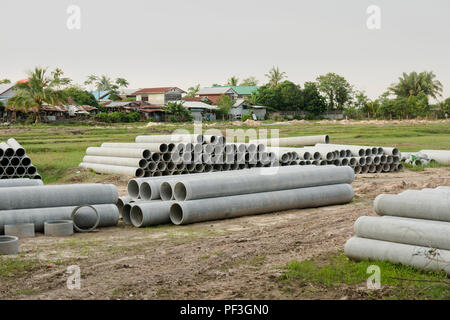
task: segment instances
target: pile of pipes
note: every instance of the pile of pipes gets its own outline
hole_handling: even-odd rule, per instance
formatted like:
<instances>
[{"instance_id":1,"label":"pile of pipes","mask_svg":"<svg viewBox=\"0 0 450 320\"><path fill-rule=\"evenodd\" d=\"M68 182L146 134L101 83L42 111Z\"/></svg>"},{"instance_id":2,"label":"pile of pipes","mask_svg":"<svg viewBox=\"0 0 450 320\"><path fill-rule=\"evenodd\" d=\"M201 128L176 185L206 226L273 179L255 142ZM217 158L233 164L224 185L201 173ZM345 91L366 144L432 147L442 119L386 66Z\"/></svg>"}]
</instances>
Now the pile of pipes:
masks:
<instances>
[{"instance_id":1,"label":"pile of pipes","mask_svg":"<svg viewBox=\"0 0 450 320\"><path fill-rule=\"evenodd\" d=\"M401 161L406 162L404 163L410 164L414 166L424 166L428 165L432 162L435 162L435 160L429 158L429 156L423 153L419 152L415 153L409 152L402 152L401 157Z\"/></svg>"},{"instance_id":2,"label":"pile of pipes","mask_svg":"<svg viewBox=\"0 0 450 320\"><path fill-rule=\"evenodd\" d=\"M375 213L383 217L359 217L355 223L354 230L356 236L347 241L344 252L350 258L358 261L363 260L378 260L399 263L421 269L450 273L450 186L442 186L434 189L408 190L396 195L384 194L378 195L374 202Z\"/></svg>"},{"instance_id":3,"label":"pile of pipes","mask_svg":"<svg viewBox=\"0 0 450 320\"><path fill-rule=\"evenodd\" d=\"M36 167L32 165L31 159L27 156L25 150L14 138L10 138L5 142L0 142L0 179L9 179L24 178L41 179L41 177L38 173Z\"/></svg>"},{"instance_id":4,"label":"pile of pipes","mask_svg":"<svg viewBox=\"0 0 450 320\"><path fill-rule=\"evenodd\" d=\"M266 151L265 144L243 143L226 143L225 136L203 135L197 134L187 135L158 135L138 136L135 143L104 143L99 147L88 147L85 156L79 166L85 168L91 169L98 173L115 174L121 174L139 177L164 176L208 172L229 171L257 167L265 167L293 165L299 164L300 156L291 152L283 152L275 149Z\"/></svg>"},{"instance_id":5,"label":"pile of pipes","mask_svg":"<svg viewBox=\"0 0 450 320\"><path fill-rule=\"evenodd\" d=\"M325 166L287 166L270 168L253 168L237 171L191 174L181 176L141 178L131 179L128 185L128 197L120 197L118 206L122 213L123 222L139 227L170 223L177 225L280 211L284 210L306 208L349 203L355 195L350 184L354 179L355 174L351 168L347 167Z\"/></svg>"},{"instance_id":6,"label":"pile of pipes","mask_svg":"<svg viewBox=\"0 0 450 320\"><path fill-rule=\"evenodd\" d=\"M450 150L422 150L418 153L426 155L428 159L429 159L443 165L450 165Z\"/></svg>"},{"instance_id":7,"label":"pile of pipes","mask_svg":"<svg viewBox=\"0 0 450 320\"><path fill-rule=\"evenodd\" d=\"M4 234L6 226L33 224L35 232L43 232L45 223L51 221L72 220L74 228L79 232L90 231L96 227L105 227L118 225L119 213L116 205L118 198L118 192L116 186L112 185L94 184L52 185L44 186L40 180L20 179L0 180L0 234Z\"/></svg>"}]
</instances>

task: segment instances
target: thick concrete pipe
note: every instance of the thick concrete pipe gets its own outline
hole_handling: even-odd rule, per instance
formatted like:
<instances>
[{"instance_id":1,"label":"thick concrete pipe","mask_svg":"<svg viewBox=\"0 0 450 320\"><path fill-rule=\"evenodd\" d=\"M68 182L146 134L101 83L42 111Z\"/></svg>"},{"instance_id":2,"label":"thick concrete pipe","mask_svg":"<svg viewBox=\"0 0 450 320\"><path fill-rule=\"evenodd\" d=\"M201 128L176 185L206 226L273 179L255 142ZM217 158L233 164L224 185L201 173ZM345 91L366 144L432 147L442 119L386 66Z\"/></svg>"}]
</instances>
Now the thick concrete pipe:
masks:
<instances>
[{"instance_id":1,"label":"thick concrete pipe","mask_svg":"<svg viewBox=\"0 0 450 320\"><path fill-rule=\"evenodd\" d=\"M354 225L354 229L355 235L359 237L393 242L420 246L434 248L450 250L450 222L434 221L421 219L403 218L387 216L383 217L374 217L364 216L358 218Z\"/></svg>"},{"instance_id":2,"label":"thick concrete pipe","mask_svg":"<svg viewBox=\"0 0 450 320\"><path fill-rule=\"evenodd\" d=\"M325 167L317 167L290 166L286 167L277 168L277 172L270 174L271 171L262 169L260 172L240 172L231 176L225 175L216 175L213 179L208 176L201 176L188 179L179 178L174 185L173 190L174 198L179 201L207 198L221 197L234 195L273 191L334 184L351 183L354 179L355 175L352 169L346 166L342 167L327 166Z\"/></svg>"},{"instance_id":3,"label":"thick concrete pipe","mask_svg":"<svg viewBox=\"0 0 450 320\"><path fill-rule=\"evenodd\" d=\"M416 193L411 193L400 195L382 194L377 196L374 201L374 209L377 214L381 216L385 215L423 219L445 221L450 222L450 197L443 197L439 194L435 195L427 193L422 193L418 192Z\"/></svg>"},{"instance_id":4,"label":"thick concrete pipe","mask_svg":"<svg viewBox=\"0 0 450 320\"><path fill-rule=\"evenodd\" d=\"M44 222L54 220L70 220L73 211L78 205L74 206L56 207L47 207L27 209L7 210L0 210L0 234L3 234L4 230L4 225L9 225L29 223L34 223L36 232L42 232L44 229ZM92 206L99 212L100 220L98 227L108 227L117 225L119 217L119 212L117 206L114 204L105 204L97 205L98 204ZM75 224L81 228L88 228L93 226L97 220L97 216L93 210L87 207L79 209L74 219Z\"/></svg>"},{"instance_id":5,"label":"thick concrete pipe","mask_svg":"<svg viewBox=\"0 0 450 320\"><path fill-rule=\"evenodd\" d=\"M110 165L120 166L135 167L139 167L143 169L147 167L148 163L146 159L133 158L115 157L92 156L86 156L82 159L84 163L92 163Z\"/></svg>"},{"instance_id":6,"label":"thick concrete pipe","mask_svg":"<svg viewBox=\"0 0 450 320\"><path fill-rule=\"evenodd\" d=\"M150 159L152 153L148 149L118 148L113 148L93 147L89 147L86 151L86 155L93 156L100 156L115 157L138 158Z\"/></svg>"},{"instance_id":7,"label":"thick concrete pipe","mask_svg":"<svg viewBox=\"0 0 450 320\"><path fill-rule=\"evenodd\" d=\"M135 141L138 143L167 143L184 142L203 143L204 141L204 136L201 134L172 134L170 135L151 135L137 136Z\"/></svg>"},{"instance_id":8,"label":"thick concrete pipe","mask_svg":"<svg viewBox=\"0 0 450 320\"><path fill-rule=\"evenodd\" d=\"M133 226L138 227L146 227L156 225L167 224L171 222L170 217L170 207L175 202L171 201L152 201L150 202L139 202L134 205L131 209L130 220Z\"/></svg>"},{"instance_id":9,"label":"thick concrete pipe","mask_svg":"<svg viewBox=\"0 0 450 320\"><path fill-rule=\"evenodd\" d=\"M450 165L450 150L421 150L420 153L423 153L427 155L428 157L437 162L444 165Z\"/></svg>"},{"instance_id":10,"label":"thick concrete pipe","mask_svg":"<svg viewBox=\"0 0 450 320\"><path fill-rule=\"evenodd\" d=\"M92 169L96 172L98 173L109 174L115 174L126 175L136 177L141 177L144 175L144 171L142 168L138 167L119 166L93 163L87 163L83 162L79 164L79 166L80 167L87 169Z\"/></svg>"},{"instance_id":11,"label":"thick concrete pipe","mask_svg":"<svg viewBox=\"0 0 450 320\"><path fill-rule=\"evenodd\" d=\"M15 153L14 149L11 146L4 142L1 142L0 145L0 150L2 150L1 153L3 157L13 157Z\"/></svg>"},{"instance_id":12,"label":"thick concrete pipe","mask_svg":"<svg viewBox=\"0 0 450 320\"><path fill-rule=\"evenodd\" d=\"M43 208L69 206L77 206L81 204L113 204L117 203L118 197L117 187L111 184L75 184L73 185L62 185L32 186L4 188L0 189L0 210L24 209L31 208Z\"/></svg>"},{"instance_id":13,"label":"thick concrete pipe","mask_svg":"<svg viewBox=\"0 0 450 320\"><path fill-rule=\"evenodd\" d=\"M14 154L19 158L25 156L25 149L13 138L11 138L7 140L7 144L14 150Z\"/></svg>"},{"instance_id":14,"label":"thick concrete pipe","mask_svg":"<svg viewBox=\"0 0 450 320\"><path fill-rule=\"evenodd\" d=\"M347 241L344 248L345 255L351 259L358 261L368 260L377 261L388 261L392 263L397 263L425 270L432 270L438 272L443 271L450 275L450 251L446 250L432 250L428 247L418 246L364 238L354 237Z\"/></svg>"},{"instance_id":15,"label":"thick concrete pipe","mask_svg":"<svg viewBox=\"0 0 450 320\"><path fill-rule=\"evenodd\" d=\"M163 153L168 152L168 145L165 143L104 143L100 146L103 148L112 148L139 149L143 149L148 150L152 152L159 152Z\"/></svg>"},{"instance_id":16,"label":"thick concrete pipe","mask_svg":"<svg viewBox=\"0 0 450 320\"><path fill-rule=\"evenodd\" d=\"M27 178L19 178L21 179L16 179L0 180L0 188L5 187L18 187L23 186L21 187L28 186L42 186L43 184L44 183L40 180L31 179Z\"/></svg>"},{"instance_id":17,"label":"thick concrete pipe","mask_svg":"<svg viewBox=\"0 0 450 320\"><path fill-rule=\"evenodd\" d=\"M318 143L322 143L327 144L329 143L329 135L319 135L317 136L299 136L295 137L275 138L270 139L252 140L248 142L253 143L262 143L266 145L285 146L297 145L306 146L313 146Z\"/></svg>"},{"instance_id":18,"label":"thick concrete pipe","mask_svg":"<svg viewBox=\"0 0 450 320\"><path fill-rule=\"evenodd\" d=\"M213 220L237 217L248 215L259 214L284 210L297 209L347 203L351 201L354 195L352 187L347 184L332 185L268 192L257 193L242 195L177 202L172 205L170 209L170 218L173 223L177 225Z\"/></svg>"}]
</instances>

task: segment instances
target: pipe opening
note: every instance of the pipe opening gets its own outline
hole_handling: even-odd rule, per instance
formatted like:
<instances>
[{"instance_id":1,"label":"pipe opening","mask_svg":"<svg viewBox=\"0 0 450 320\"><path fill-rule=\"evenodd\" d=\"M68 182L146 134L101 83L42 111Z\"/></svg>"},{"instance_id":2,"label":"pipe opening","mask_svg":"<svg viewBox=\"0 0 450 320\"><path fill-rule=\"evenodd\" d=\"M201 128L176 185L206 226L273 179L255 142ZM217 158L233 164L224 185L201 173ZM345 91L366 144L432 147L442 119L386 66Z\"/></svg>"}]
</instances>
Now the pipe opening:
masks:
<instances>
[{"instance_id":1,"label":"pipe opening","mask_svg":"<svg viewBox=\"0 0 450 320\"><path fill-rule=\"evenodd\" d=\"M147 160L143 159L141 159L138 164L139 164L139 167L143 169L144 169L146 168L148 163Z\"/></svg>"},{"instance_id":2,"label":"pipe opening","mask_svg":"<svg viewBox=\"0 0 450 320\"><path fill-rule=\"evenodd\" d=\"M14 157L10 159L10 164L13 166L18 166L20 163L20 158L16 157Z\"/></svg>"},{"instance_id":3,"label":"pipe opening","mask_svg":"<svg viewBox=\"0 0 450 320\"><path fill-rule=\"evenodd\" d=\"M182 208L180 204L174 203L170 208L170 218L172 222L173 223L177 225L181 224L183 217L183 212Z\"/></svg>"},{"instance_id":4,"label":"pipe opening","mask_svg":"<svg viewBox=\"0 0 450 320\"><path fill-rule=\"evenodd\" d=\"M175 184L174 191L174 198L178 201L185 201L187 196L187 191L185 186L184 183L180 182L179 182Z\"/></svg>"},{"instance_id":5,"label":"pipe opening","mask_svg":"<svg viewBox=\"0 0 450 320\"><path fill-rule=\"evenodd\" d=\"M19 149L15 150L15 155L19 157L23 157L25 154L25 150L22 148L17 148Z\"/></svg>"},{"instance_id":6,"label":"pipe opening","mask_svg":"<svg viewBox=\"0 0 450 320\"><path fill-rule=\"evenodd\" d=\"M6 148L8 149L4 150L4 155L7 157L13 157L15 152L14 153L14 149L10 148Z\"/></svg>"},{"instance_id":7,"label":"pipe opening","mask_svg":"<svg viewBox=\"0 0 450 320\"><path fill-rule=\"evenodd\" d=\"M132 207L130 214L130 220L132 225L136 227L141 227L143 222L143 213L140 207L136 205L137 206Z\"/></svg>"},{"instance_id":8,"label":"pipe opening","mask_svg":"<svg viewBox=\"0 0 450 320\"><path fill-rule=\"evenodd\" d=\"M30 164L31 166L31 159L27 157L23 157L25 158L22 158L21 163L23 166L28 167Z\"/></svg>"},{"instance_id":9,"label":"pipe opening","mask_svg":"<svg viewBox=\"0 0 450 320\"><path fill-rule=\"evenodd\" d=\"M144 150L143 153L143 158L148 159L151 157L151 152L148 150Z\"/></svg>"},{"instance_id":10,"label":"pipe opening","mask_svg":"<svg viewBox=\"0 0 450 320\"><path fill-rule=\"evenodd\" d=\"M145 173L145 171L141 168L137 168L135 173L136 177L143 177Z\"/></svg>"},{"instance_id":11,"label":"pipe opening","mask_svg":"<svg viewBox=\"0 0 450 320\"><path fill-rule=\"evenodd\" d=\"M131 224L130 216L131 210L133 206L132 204L128 203L129 204L125 204L122 210L122 219L125 224Z\"/></svg>"},{"instance_id":12,"label":"pipe opening","mask_svg":"<svg viewBox=\"0 0 450 320\"><path fill-rule=\"evenodd\" d=\"M163 153L168 151L168 145L163 143L161 145L160 143L159 150L159 151Z\"/></svg>"},{"instance_id":13,"label":"pipe opening","mask_svg":"<svg viewBox=\"0 0 450 320\"><path fill-rule=\"evenodd\" d=\"M139 196L139 186L138 182L134 180L130 180L127 186L127 190L130 197L134 198L138 198Z\"/></svg>"},{"instance_id":14,"label":"pipe opening","mask_svg":"<svg viewBox=\"0 0 450 320\"><path fill-rule=\"evenodd\" d=\"M171 186L169 182L163 182L160 187L160 195L162 200L167 201L172 199L173 195L173 191Z\"/></svg>"},{"instance_id":15,"label":"pipe opening","mask_svg":"<svg viewBox=\"0 0 450 320\"><path fill-rule=\"evenodd\" d=\"M329 144L330 139L328 135L325 135L325 143L328 144Z\"/></svg>"},{"instance_id":16,"label":"pipe opening","mask_svg":"<svg viewBox=\"0 0 450 320\"><path fill-rule=\"evenodd\" d=\"M147 182L142 182L139 188L139 194L142 200L150 200L152 196L152 190L150 184Z\"/></svg>"}]
</instances>

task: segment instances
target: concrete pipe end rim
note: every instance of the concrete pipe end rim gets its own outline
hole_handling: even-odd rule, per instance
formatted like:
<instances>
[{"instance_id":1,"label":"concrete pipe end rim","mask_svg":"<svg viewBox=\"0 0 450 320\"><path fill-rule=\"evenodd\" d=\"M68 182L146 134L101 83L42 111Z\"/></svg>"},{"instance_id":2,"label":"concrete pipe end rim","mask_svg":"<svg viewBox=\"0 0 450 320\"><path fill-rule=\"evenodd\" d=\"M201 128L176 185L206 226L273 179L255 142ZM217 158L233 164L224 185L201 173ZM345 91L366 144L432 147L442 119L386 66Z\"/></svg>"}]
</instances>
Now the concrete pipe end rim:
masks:
<instances>
[{"instance_id":1,"label":"concrete pipe end rim","mask_svg":"<svg viewBox=\"0 0 450 320\"><path fill-rule=\"evenodd\" d=\"M167 201L172 199L173 196L173 192L171 184L169 182L165 181L166 182L162 182L160 186L160 196L163 201Z\"/></svg>"},{"instance_id":2,"label":"concrete pipe end rim","mask_svg":"<svg viewBox=\"0 0 450 320\"><path fill-rule=\"evenodd\" d=\"M143 221L143 213L140 207L138 206L133 206L129 215L129 218L132 225L137 228L142 227Z\"/></svg>"},{"instance_id":3,"label":"concrete pipe end rim","mask_svg":"<svg viewBox=\"0 0 450 320\"><path fill-rule=\"evenodd\" d=\"M0 243L9 243L16 242L20 239L16 236L4 235L0 235Z\"/></svg>"},{"instance_id":4,"label":"concrete pipe end rim","mask_svg":"<svg viewBox=\"0 0 450 320\"><path fill-rule=\"evenodd\" d=\"M181 204L177 203L175 203L171 205L170 210L170 219L174 225L180 225L183 221L183 210Z\"/></svg>"},{"instance_id":5,"label":"concrete pipe end rim","mask_svg":"<svg viewBox=\"0 0 450 320\"><path fill-rule=\"evenodd\" d=\"M174 187L174 189L173 191L175 200L180 201L185 201L187 197L187 189L184 183L182 182L177 182Z\"/></svg>"},{"instance_id":6,"label":"concrete pipe end rim","mask_svg":"<svg viewBox=\"0 0 450 320\"><path fill-rule=\"evenodd\" d=\"M329 136L327 135L325 135L325 143L328 144L329 144L330 140Z\"/></svg>"},{"instance_id":7,"label":"concrete pipe end rim","mask_svg":"<svg viewBox=\"0 0 450 320\"><path fill-rule=\"evenodd\" d=\"M97 228L100 222L100 216L97 210L91 205L81 205L73 209L71 214L71 218L73 223L73 226L77 232L81 232L85 233L87 232L91 232ZM77 212L82 208L88 208L92 209L95 213L97 218L96 221L93 226L87 229L83 229L78 226L76 222L76 216Z\"/></svg>"},{"instance_id":8,"label":"concrete pipe end rim","mask_svg":"<svg viewBox=\"0 0 450 320\"><path fill-rule=\"evenodd\" d=\"M48 220L50 221L46 221L43 223L49 225L60 224L72 224L73 226L73 221L71 220Z\"/></svg>"},{"instance_id":9,"label":"concrete pipe end rim","mask_svg":"<svg viewBox=\"0 0 450 320\"><path fill-rule=\"evenodd\" d=\"M152 191L152 187L149 182L144 182L140 185L139 190L139 195L142 200L146 200L147 201L151 199L152 197L153 192Z\"/></svg>"},{"instance_id":10,"label":"concrete pipe end rim","mask_svg":"<svg viewBox=\"0 0 450 320\"><path fill-rule=\"evenodd\" d=\"M152 154L151 153L149 150L144 150L142 156L144 157L142 158L148 159L150 158Z\"/></svg>"}]
</instances>

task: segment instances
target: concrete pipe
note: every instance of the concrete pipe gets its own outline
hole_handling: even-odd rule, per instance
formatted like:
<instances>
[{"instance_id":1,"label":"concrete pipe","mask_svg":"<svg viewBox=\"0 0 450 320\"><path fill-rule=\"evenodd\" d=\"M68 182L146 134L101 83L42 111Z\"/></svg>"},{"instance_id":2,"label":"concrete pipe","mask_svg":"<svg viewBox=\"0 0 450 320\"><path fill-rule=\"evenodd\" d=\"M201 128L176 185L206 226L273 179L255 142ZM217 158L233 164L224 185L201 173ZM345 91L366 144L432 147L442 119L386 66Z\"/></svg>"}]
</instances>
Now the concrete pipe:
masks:
<instances>
[{"instance_id":1,"label":"concrete pipe","mask_svg":"<svg viewBox=\"0 0 450 320\"><path fill-rule=\"evenodd\" d=\"M14 236L0 236L0 255L9 255L18 254L19 250L19 241L18 237Z\"/></svg>"},{"instance_id":2,"label":"concrete pipe","mask_svg":"<svg viewBox=\"0 0 450 320\"><path fill-rule=\"evenodd\" d=\"M161 159L161 153L153 153L151 156L151 160L155 162L159 162Z\"/></svg>"},{"instance_id":3,"label":"concrete pipe","mask_svg":"<svg viewBox=\"0 0 450 320\"><path fill-rule=\"evenodd\" d=\"M81 204L113 204L117 203L118 197L117 187L111 184L75 184L71 185L60 185L38 186L14 187L1 189L0 194L0 210L24 209L31 208L42 208L68 206L77 206Z\"/></svg>"},{"instance_id":4,"label":"concrete pipe","mask_svg":"<svg viewBox=\"0 0 450 320\"><path fill-rule=\"evenodd\" d=\"M382 171L385 172L389 172L390 170L390 164L386 163L384 165L383 163Z\"/></svg>"},{"instance_id":5,"label":"concrete pipe","mask_svg":"<svg viewBox=\"0 0 450 320\"><path fill-rule=\"evenodd\" d=\"M319 153L320 155L320 159L324 160L331 161L335 159L335 156L334 151L327 151L323 149L319 148L303 148L306 150L310 152Z\"/></svg>"},{"instance_id":6,"label":"concrete pipe","mask_svg":"<svg viewBox=\"0 0 450 320\"><path fill-rule=\"evenodd\" d=\"M7 140L7 144L14 150L14 154L18 157L20 158L24 156L25 156L25 149L13 138L11 138Z\"/></svg>"},{"instance_id":7,"label":"concrete pipe","mask_svg":"<svg viewBox=\"0 0 450 320\"><path fill-rule=\"evenodd\" d=\"M177 225L228 218L279 211L305 208L347 203L351 201L354 195L352 187L347 184L338 184L334 185L322 186L315 187L268 192L257 193L216 198L202 199L191 201L178 202L173 204L170 209L170 218L173 223Z\"/></svg>"},{"instance_id":8,"label":"concrete pipe","mask_svg":"<svg viewBox=\"0 0 450 320\"><path fill-rule=\"evenodd\" d=\"M130 218L132 225L139 228L142 227L146 227L156 225L167 224L171 222L170 217L170 207L175 202L171 201L153 201L149 202L140 202L133 206L131 210Z\"/></svg>"},{"instance_id":9,"label":"concrete pipe","mask_svg":"<svg viewBox=\"0 0 450 320\"><path fill-rule=\"evenodd\" d=\"M92 163L87 163L83 162L79 164L79 166L80 167L87 169L91 169L98 173L107 174L117 174L130 176L137 177L141 177L144 175L144 171L142 168L136 167L121 166L111 165Z\"/></svg>"},{"instance_id":10,"label":"concrete pipe","mask_svg":"<svg viewBox=\"0 0 450 320\"><path fill-rule=\"evenodd\" d=\"M388 155L391 156L397 156L401 157L401 154L397 148L395 148L383 147L383 152Z\"/></svg>"},{"instance_id":11,"label":"concrete pipe","mask_svg":"<svg viewBox=\"0 0 450 320\"><path fill-rule=\"evenodd\" d=\"M375 173L376 171L376 165L372 164L370 165L369 166L369 173Z\"/></svg>"},{"instance_id":12,"label":"concrete pipe","mask_svg":"<svg viewBox=\"0 0 450 320\"><path fill-rule=\"evenodd\" d=\"M363 165L365 166L361 166L361 174L365 174L369 172L369 165Z\"/></svg>"},{"instance_id":13,"label":"concrete pipe","mask_svg":"<svg viewBox=\"0 0 450 320\"><path fill-rule=\"evenodd\" d=\"M314 146L319 147L339 148L345 148L346 150L350 150L353 156L358 157L366 156L366 154L365 149L359 146L348 145L328 144L317 144Z\"/></svg>"},{"instance_id":14,"label":"concrete pipe","mask_svg":"<svg viewBox=\"0 0 450 320\"><path fill-rule=\"evenodd\" d=\"M234 195L273 191L334 184L351 183L354 179L354 173L352 169L348 167L338 167L330 166L317 168L296 166L278 168L275 174L272 168L268 169L259 169L262 171L253 171L241 172L231 175L216 175L212 178L207 175L205 176L193 177L189 179L179 179L176 184L173 190L174 198L179 201L207 198L221 197Z\"/></svg>"},{"instance_id":15,"label":"concrete pipe","mask_svg":"<svg viewBox=\"0 0 450 320\"><path fill-rule=\"evenodd\" d=\"M424 153L425 154L431 159L435 161L440 164L446 165L450 165L450 150L421 150L420 153Z\"/></svg>"},{"instance_id":16,"label":"concrete pipe","mask_svg":"<svg viewBox=\"0 0 450 320\"><path fill-rule=\"evenodd\" d=\"M0 145L0 150L2 150L1 153L3 157L13 157L15 153L14 149L9 145L4 142L1 142Z\"/></svg>"},{"instance_id":17,"label":"concrete pipe","mask_svg":"<svg viewBox=\"0 0 450 320\"><path fill-rule=\"evenodd\" d=\"M24 177L26 173L26 168L22 166L18 166L17 168L16 166L16 170L15 174L20 177Z\"/></svg>"},{"instance_id":18,"label":"concrete pipe","mask_svg":"<svg viewBox=\"0 0 450 320\"><path fill-rule=\"evenodd\" d=\"M361 174L362 170L361 166L360 165L356 165L354 168L355 175L356 174Z\"/></svg>"},{"instance_id":19,"label":"concrete pipe","mask_svg":"<svg viewBox=\"0 0 450 320\"><path fill-rule=\"evenodd\" d=\"M443 271L450 274L450 251L446 250L432 250L428 247L410 245L378 240L353 237L346 242L344 249L345 255L351 259L358 261L368 260L375 261L388 261L392 263L399 263L404 265L426 270L432 270L438 272Z\"/></svg>"},{"instance_id":20,"label":"concrete pipe","mask_svg":"<svg viewBox=\"0 0 450 320\"><path fill-rule=\"evenodd\" d=\"M34 223L23 223L25 224L5 225L4 226L4 231L5 235L14 236L18 237L19 239L22 238L35 237L35 228Z\"/></svg>"},{"instance_id":21,"label":"concrete pipe","mask_svg":"<svg viewBox=\"0 0 450 320\"><path fill-rule=\"evenodd\" d=\"M71 220L54 220L52 221L48 221L44 223L44 234L47 236L69 236L73 235L74 231L73 221Z\"/></svg>"},{"instance_id":22,"label":"concrete pipe","mask_svg":"<svg viewBox=\"0 0 450 320\"><path fill-rule=\"evenodd\" d=\"M0 180L0 188L5 187L18 187L23 186L21 187L28 186L42 186L43 182L40 180L31 179L27 178L23 178L19 179L16 179Z\"/></svg>"},{"instance_id":23,"label":"concrete pipe","mask_svg":"<svg viewBox=\"0 0 450 320\"><path fill-rule=\"evenodd\" d=\"M89 147L86 151L86 155L95 156L119 157L130 158L150 159L152 153L147 149L120 148L113 148L93 147Z\"/></svg>"},{"instance_id":24,"label":"concrete pipe","mask_svg":"<svg viewBox=\"0 0 450 320\"><path fill-rule=\"evenodd\" d=\"M120 166L135 167L139 167L143 169L147 167L148 163L146 159L132 158L114 157L92 156L86 156L82 159L84 163L91 163L111 165Z\"/></svg>"},{"instance_id":25,"label":"concrete pipe","mask_svg":"<svg viewBox=\"0 0 450 320\"><path fill-rule=\"evenodd\" d=\"M135 201L135 199L130 196L121 196L123 197L119 197L119 198L116 205L117 205L119 213L119 215L121 215L123 210L124 205L128 203L131 203Z\"/></svg>"},{"instance_id":26,"label":"concrete pipe","mask_svg":"<svg viewBox=\"0 0 450 320\"><path fill-rule=\"evenodd\" d=\"M382 173L383 171L383 165L379 164L380 165L376 165L376 173Z\"/></svg>"},{"instance_id":27,"label":"concrete pipe","mask_svg":"<svg viewBox=\"0 0 450 320\"><path fill-rule=\"evenodd\" d=\"M34 223L36 232L43 232L44 228L44 222L52 220L70 220L73 210L78 206L69 206L67 207L60 207L38 208L29 209L9 210L0 211L0 234L4 233L4 225L11 224L9 225L28 223ZM100 205L92 205L96 209L100 216L100 221L98 227L109 227L118 225L119 215L118 207L114 204L102 204ZM84 228L92 227L96 221L97 217L93 210L88 208L83 208L78 211L74 220L77 226Z\"/></svg>"},{"instance_id":28,"label":"concrete pipe","mask_svg":"<svg viewBox=\"0 0 450 320\"><path fill-rule=\"evenodd\" d=\"M250 143L262 143L266 145L290 146L292 145L313 146L318 143L329 144L329 135L319 135L317 136L299 136L295 137L277 138L257 140L251 140Z\"/></svg>"},{"instance_id":29,"label":"concrete pipe","mask_svg":"<svg viewBox=\"0 0 450 320\"><path fill-rule=\"evenodd\" d=\"M10 158L6 157L4 157L0 159L0 166L5 167L9 165L10 163Z\"/></svg>"},{"instance_id":30,"label":"concrete pipe","mask_svg":"<svg viewBox=\"0 0 450 320\"><path fill-rule=\"evenodd\" d=\"M399 195L383 194L377 196L374 201L374 209L377 214L381 216L386 215L413 218L435 220L450 222L450 197L443 197L439 194L433 195L435 194L423 193L418 192L416 193L411 193Z\"/></svg>"},{"instance_id":31,"label":"concrete pipe","mask_svg":"<svg viewBox=\"0 0 450 320\"><path fill-rule=\"evenodd\" d=\"M25 166L23 167L27 167L31 165L31 159L29 157L25 156L21 158L20 165Z\"/></svg>"},{"instance_id":32,"label":"concrete pipe","mask_svg":"<svg viewBox=\"0 0 450 320\"><path fill-rule=\"evenodd\" d=\"M143 149L148 150L152 152L163 153L168 152L168 144L164 143L103 143L100 148L114 148L135 149Z\"/></svg>"},{"instance_id":33,"label":"concrete pipe","mask_svg":"<svg viewBox=\"0 0 450 320\"><path fill-rule=\"evenodd\" d=\"M183 142L204 143L204 136L201 134L172 134L168 135L151 135L137 136L135 141L138 143L170 143Z\"/></svg>"},{"instance_id":34,"label":"concrete pipe","mask_svg":"<svg viewBox=\"0 0 450 320\"><path fill-rule=\"evenodd\" d=\"M153 172L156 170L157 170L157 163L152 161L150 163L149 161L146 169L147 170Z\"/></svg>"},{"instance_id":35,"label":"concrete pipe","mask_svg":"<svg viewBox=\"0 0 450 320\"><path fill-rule=\"evenodd\" d=\"M10 164L11 166L16 167L20 164L20 158L15 156L11 158L9 158Z\"/></svg>"},{"instance_id":36,"label":"concrete pipe","mask_svg":"<svg viewBox=\"0 0 450 320\"><path fill-rule=\"evenodd\" d=\"M402 218L386 216L387 217L374 217L364 216L358 218L355 223L354 228L355 235L359 237L393 242L434 248L450 250L450 226L450 222L432 221L422 219Z\"/></svg>"}]
</instances>

